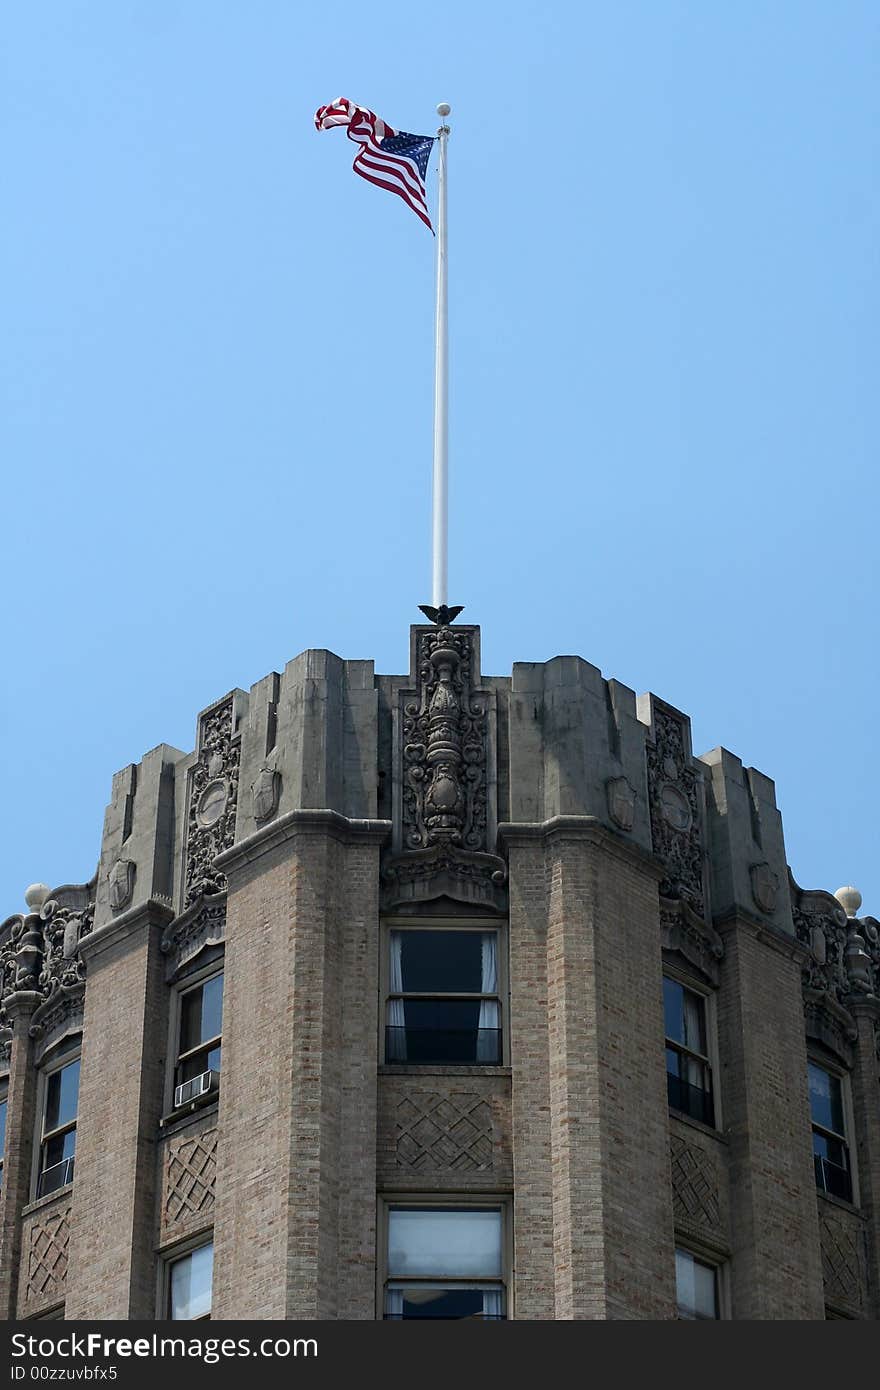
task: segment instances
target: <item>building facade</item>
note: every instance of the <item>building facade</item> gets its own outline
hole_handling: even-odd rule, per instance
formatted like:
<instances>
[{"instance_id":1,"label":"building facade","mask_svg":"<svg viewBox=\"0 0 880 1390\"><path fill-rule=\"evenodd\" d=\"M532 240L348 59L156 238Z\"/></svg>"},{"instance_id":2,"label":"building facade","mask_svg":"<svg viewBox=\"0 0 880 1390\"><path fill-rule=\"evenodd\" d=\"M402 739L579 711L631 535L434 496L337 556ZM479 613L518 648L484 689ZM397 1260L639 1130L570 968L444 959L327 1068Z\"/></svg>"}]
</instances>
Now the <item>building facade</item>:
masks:
<instances>
[{"instance_id":1,"label":"building facade","mask_svg":"<svg viewBox=\"0 0 880 1390\"><path fill-rule=\"evenodd\" d=\"M641 697L575 656L515 665L510 678L481 675L478 628L444 622L413 627L409 675L376 676L372 664L309 650L247 691L235 690L200 714L193 753L161 745L114 777L96 876L86 885L28 889L28 909L0 926L0 1114L5 1117L0 1215L0 1301L4 1318L129 1319L203 1318L876 1319L880 1314L880 930L853 890L802 891L790 876L772 782L722 749L694 758L687 716L652 695Z\"/></svg>"}]
</instances>

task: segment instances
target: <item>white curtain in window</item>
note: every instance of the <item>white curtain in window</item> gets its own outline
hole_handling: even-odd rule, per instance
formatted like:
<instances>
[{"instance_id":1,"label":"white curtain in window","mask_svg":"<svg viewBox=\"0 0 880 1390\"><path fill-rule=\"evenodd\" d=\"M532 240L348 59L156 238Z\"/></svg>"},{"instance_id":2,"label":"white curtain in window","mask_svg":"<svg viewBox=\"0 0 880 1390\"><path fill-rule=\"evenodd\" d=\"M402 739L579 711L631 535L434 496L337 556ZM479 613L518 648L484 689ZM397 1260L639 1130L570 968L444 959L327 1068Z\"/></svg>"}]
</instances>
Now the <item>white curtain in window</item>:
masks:
<instances>
[{"instance_id":1,"label":"white curtain in window","mask_svg":"<svg viewBox=\"0 0 880 1390\"><path fill-rule=\"evenodd\" d=\"M407 1053L404 1000L400 998L389 998L387 1006L387 1023L390 1030L387 1036L386 1057L387 1062L406 1061ZM402 932L390 932L390 955L389 994L399 994L403 991L402 961Z\"/></svg>"},{"instance_id":2,"label":"white curtain in window","mask_svg":"<svg viewBox=\"0 0 880 1390\"><path fill-rule=\"evenodd\" d=\"M490 1062L497 1060L498 1055L497 1030L500 1025L500 1007L498 1001L484 999L481 1003L478 1026L479 1030L477 1042L477 1061ZM496 994L498 989L497 932L481 933L482 976L481 991L485 994Z\"/></svg>"},{"instance_id":3,"label":"white curtain in window","mask_svg":"<svg viewBox=\"0 0 880 1390\"><path fill-rule=\"evenodd\" d=\"M501 1316L502 1310L502 1289L495 1290L486 1290L483 1295L483 1313L485 1317L497 1318Z\"/></svg>"},{"instance_id":4,"label":"white curtain in window","mask_svg":"<svg viewBox=\"0 0 880 1390\"><path fill-rule=\"evenodd\" d=\"M402 1289L389 1288L386 1292L386 1306L385 1311L387 1316L395 1318L401 1318L403 1313L404 1293Z\"/></svg>"},{"instance_id":5,"label":"white curtain in window","mask_svg":"<svg viewBox=\"0 0 880 1390\"><path fill-rule=\"evenodd\" d=\"M695 1052L705 1053L705 1044L703 1018L703 1002L695 993L685 990L683 994L685 1034L686 1045ZM692 1085L704 1090L708 1089L704 1064L688 1057L686 1079Z\"/></svg>"}]
</instances>

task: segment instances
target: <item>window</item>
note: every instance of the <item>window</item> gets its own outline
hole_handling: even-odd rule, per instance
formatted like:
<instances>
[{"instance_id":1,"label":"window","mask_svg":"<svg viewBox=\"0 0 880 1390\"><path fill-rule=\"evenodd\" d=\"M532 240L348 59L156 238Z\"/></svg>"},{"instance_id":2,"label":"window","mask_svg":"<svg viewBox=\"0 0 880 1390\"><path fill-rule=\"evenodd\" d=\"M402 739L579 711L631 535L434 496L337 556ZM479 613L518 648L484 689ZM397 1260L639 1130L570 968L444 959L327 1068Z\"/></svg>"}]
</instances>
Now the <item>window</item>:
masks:
<instances>
[{"instance_id":1,"label":"window","mask_svg":"<svg viewBox=\"0 0 880 1390\"><path fill-rule=\"evenodd\" d=\"M505 1316L502 1275L503 1217L502 1208L459 1208L391 1207L388 1213L388 1254L384 1317L391 1320L416 1319L455 1319L502 1320Z\"/></svg>"},{"instance_id":2,"label":"window","mask_svg":"<svg viewBox=\"0 0 880 1390\"><path fill-rule=\"evenodd\" d=\"M835 1073L811 1061L808 1067L814 1162L816 1185L819 1190L848 1201L853 1201L853 1189L849 1150L846 1133L843 1079Z\"/></svg>"},{"instance_id":3,"label":"window","mask_svg":"<svg viewBox=\"0 0 880 1390\"><path fill-rule=\"evenodd\" d=\"M4 1080L0 1085L0 1190L2 1190L3 1180L3 1172L5 1156L6 1123L7 1119L8 1086L8 1082Z\"/></svg>"},{"instance_id":4,"label":"window","mask_svg":"<svg viewBox=\"0 0 880 1390\"><path fill-rule=\"evenodd\" d=\"M677 1247L675 1252L676 1268L676 1289L679 1319L720 1319L718 1289L718 1271L717 1267L699 1260L686 1250Z\"/></svg>"},{"instance_id":5,"label":"window","mask_svg":"<svg viewBox=\"0 0 880 1390\"><path fill-rule=\"evenodd\" d=\"M502 1059L498 948L498 931L409 929L391 931L385 1057L387 1062L455 1064L499 1064Z\"/></svg>"},{"instance_id":6,"label":"window","mask_svg":"<svg viewBox=\"0 0 880 1390\"><path fill-rule=\"evenodd\" d=\"M173 1320L208 1320L211 1315L213 1260L213 1242L209 1242L170 1262L168 1269L168 1317Z\"/></svg>"},{"instance_id":7,"label":"window","mask_svg":"<svg viewBox=\"0 0 880 1390\"><path fill-rule=\"evenodd\" d=\"M708 1125L714 1125L714 1109L711 1072L708 1052L705 997L687 988L674 978L663 977L668 1102L671 1107Z\"/></svg>"},{"instance_id":8,"label":"window","mask_svg":"<svg viewBox=\"0 0 880 1390\"><path fill-rule=\"evenodd\" d=\"M181 994L180 1005L175 1087L208 1071L220 1072L223 992L223 974L219 973Z\"/></svg>"},{"instance_id":9,"label":"window","mask_svg":"<svg viewBox=\"0 0 880 1390\"><path fill-rule=\"evenodd\" d=\"M36 1191L36 1198L48 1195L73 1181L80 1068L80 1061L78 1057L46 1070L43 1075L40 1137Z\"/></svg>"}]
</instances>

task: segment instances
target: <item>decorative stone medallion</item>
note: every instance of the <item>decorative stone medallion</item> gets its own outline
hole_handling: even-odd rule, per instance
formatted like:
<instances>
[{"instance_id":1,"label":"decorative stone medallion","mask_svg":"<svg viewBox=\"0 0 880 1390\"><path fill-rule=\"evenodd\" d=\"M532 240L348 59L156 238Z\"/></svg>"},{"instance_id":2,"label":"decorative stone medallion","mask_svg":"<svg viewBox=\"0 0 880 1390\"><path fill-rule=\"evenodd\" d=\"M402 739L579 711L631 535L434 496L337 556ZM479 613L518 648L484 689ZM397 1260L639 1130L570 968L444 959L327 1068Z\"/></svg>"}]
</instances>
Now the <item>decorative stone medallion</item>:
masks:
<instances>
[{"instance_id":1,"label":"decorative stone medallion","mask_svg":"<svg viewBox=\"0 0 880 1390\"><path fill-rule=\"evenodd\" d=\"M119 912L130 903L133 895L136 867L133 861L125 859L118 859L113 866L108 876L110 906L113 912Z\"/></svg>"},{"instance_id":2,"label":"decorative stone medallion","mask_svg":"<svg viewBox=\"0 0 880 1390\"><path fill-rule=\"evenodd\" d=\"M258 822L269 820L276 813L279 803L281 779L280 774L267 763L263 763L251 788L254 819Z\"/></svg>"},{"instance_id":3,"label":"decorative stone medallion","mask_svg":"<svg viewBox=\"0 0 880 1390\"><path fill-rule=\"evenodd\" d=\"M627 832L633 830L636 793L626 777L619 777L606 781L606 793L609 816L615 825Z\"/></svg>"},{"instance_id":4,"label":"decorative stone medallion","mask_svg":"<svg viewBox=\"0 0 880 1390\"><path fill-rule=\"evenodd\" d=\"M750 876L752 895L756 905L763 914L772 915L775 910L778 890L778 877L767 862L762 862L750 866Z\"/></svg>"}]
</instances>

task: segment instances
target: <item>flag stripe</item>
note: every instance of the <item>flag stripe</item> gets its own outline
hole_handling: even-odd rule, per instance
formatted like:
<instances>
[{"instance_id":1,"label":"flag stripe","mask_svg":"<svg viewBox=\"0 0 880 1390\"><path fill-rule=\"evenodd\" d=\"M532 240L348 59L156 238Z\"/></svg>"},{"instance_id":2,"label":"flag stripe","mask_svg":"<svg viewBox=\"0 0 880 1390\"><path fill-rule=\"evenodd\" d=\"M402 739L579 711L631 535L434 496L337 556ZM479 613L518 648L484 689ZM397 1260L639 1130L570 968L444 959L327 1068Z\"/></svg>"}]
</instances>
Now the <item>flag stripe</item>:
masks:
<instances>
[{"instance_id":1,"label":"flag stripe","mask_svg":"<svg viewBox=\"0 0 880 1390\"><path fill-rule=\"evenodd\" d=\"M389 126L371 111L344 98L338 100L319 108L315 115L316 129L323 130L345 125L348 138L361 146L353 160L353 169L362 178L400 196L433 233L427 205L424 180L433 137L413 136ZM393 142L393 148L387 148L385 142Z\"/></svg>"}]
</instances>

